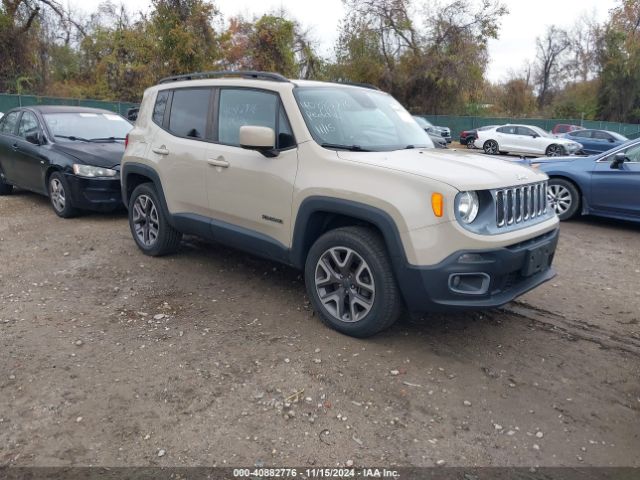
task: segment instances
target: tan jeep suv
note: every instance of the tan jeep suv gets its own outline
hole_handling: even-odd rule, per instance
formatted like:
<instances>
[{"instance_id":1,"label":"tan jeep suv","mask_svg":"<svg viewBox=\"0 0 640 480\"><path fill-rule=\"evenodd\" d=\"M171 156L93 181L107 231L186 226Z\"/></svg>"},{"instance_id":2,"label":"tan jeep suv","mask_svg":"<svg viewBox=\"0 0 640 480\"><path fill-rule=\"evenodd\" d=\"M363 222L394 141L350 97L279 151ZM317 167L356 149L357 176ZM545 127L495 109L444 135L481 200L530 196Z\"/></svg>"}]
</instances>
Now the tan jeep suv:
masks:
<instances>
[{"instance_id":1,"label":"tan jeep suv","mask_svg":"<svg viewBox=\"0 0 640 480\"><path fill-rule=\"evenodd\" d=\"M343 333L361 337L370 336L391 325L404 309L414 312L500 306L555 276L551 265L558 238L558 219L547 204L545 175L527 167L464 152L435 150L428 135L393 97L372 87L287 79L277 74L258 72L216 72L172 77L145 91L135 129L130 132L121 168L122 190L133 238L145 254L157 256L177 251L183 233L206 237L303 270L309 298L321 319Z\"/></svg>"}]
</instances>

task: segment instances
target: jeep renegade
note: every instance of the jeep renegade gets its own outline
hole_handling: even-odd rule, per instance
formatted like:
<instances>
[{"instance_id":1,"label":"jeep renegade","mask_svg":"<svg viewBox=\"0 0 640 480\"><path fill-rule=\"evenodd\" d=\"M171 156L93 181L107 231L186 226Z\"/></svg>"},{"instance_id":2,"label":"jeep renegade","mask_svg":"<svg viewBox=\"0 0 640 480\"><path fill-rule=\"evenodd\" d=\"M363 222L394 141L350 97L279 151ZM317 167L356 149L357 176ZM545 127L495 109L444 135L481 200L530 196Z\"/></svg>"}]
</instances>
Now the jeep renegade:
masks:
<instances>
[{"instance_id":1,"label":"jeep renegade","mask_svg":"<svg viewBox=\"0 0 640 480\"><path fill-rule=\"evenodd\" d=\"M315 311L324 322L346 334L364 338L391 326L404 309L414 312L500 306L555 276L552 262L558 238L558 218L547 204L546 175L525 166L460 151L435 150L428 135L394 97L368 86L287 79L277 74L261 72L208 72L168 78L145 91L135 128L130 132L121 169L122 192L133 238L145 255L159 256L177 251L183 233L209 238L303 270L307 291Z\"/></svg>"}]
</instances>

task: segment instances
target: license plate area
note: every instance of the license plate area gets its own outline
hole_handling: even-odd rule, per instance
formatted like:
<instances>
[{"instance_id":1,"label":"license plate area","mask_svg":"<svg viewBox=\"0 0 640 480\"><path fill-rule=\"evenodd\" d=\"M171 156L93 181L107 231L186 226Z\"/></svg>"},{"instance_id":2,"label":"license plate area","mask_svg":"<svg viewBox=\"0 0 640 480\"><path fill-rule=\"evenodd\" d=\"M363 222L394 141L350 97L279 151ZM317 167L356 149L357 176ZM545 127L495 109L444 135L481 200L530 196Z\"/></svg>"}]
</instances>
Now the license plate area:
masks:
<instances>
[{"instance_id":1,"label":"license plate area","mask_svg":"<svg viewBox=\"0 0 640 480\"><path fill-rule=\"evenodd\" d=\"M553 252L551 245L542 245L538 247L527 250L527 254L522 272L523 277L528 277L540 272L549 267L549 260Z\"/></svg>"}]
</instances>

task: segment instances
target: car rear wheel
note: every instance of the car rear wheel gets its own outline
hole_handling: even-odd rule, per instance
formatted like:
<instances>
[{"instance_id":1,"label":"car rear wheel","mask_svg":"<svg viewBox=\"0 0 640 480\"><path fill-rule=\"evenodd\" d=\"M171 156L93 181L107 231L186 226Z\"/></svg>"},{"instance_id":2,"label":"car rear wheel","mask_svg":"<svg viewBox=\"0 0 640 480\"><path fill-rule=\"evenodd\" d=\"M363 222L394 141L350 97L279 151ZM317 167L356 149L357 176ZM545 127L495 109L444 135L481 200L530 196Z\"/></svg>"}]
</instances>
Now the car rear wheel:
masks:
<instances>
[{"instance_id":1,"label":"car rear wheel","mask_svg":"<svg viewBox=\"0 0 640 480\"><path fill-rule=\"evenodd\" d=\"M498 143L494 140L487 140L483 145L483 149L486 154L488 154L495 155L499 153L499 148Z\"/></svg>"},{"instance_id":2,"label":"car rear wheel","mask_svg":"<svg viewBox=\"0 0 640 480\"><path fill-rule=\"evenodd\" d=\"M8 195L12 193L13 191L13 186L10 184L6 182L6 179L4 173L0 167L0 195Z\"/></svg>"},{"instance_id":3,"label":"car rear wheel","mask_svg":"<svg viewBox=\"0 0 640 480\"><path fill-rule=\"evenodd\" d=\"M548 194L548 203L558 216L561 221L568 220L576 215L580 205L580 195L574 184L566 180L558 178L551 178L548 183L547 196Z\"/></svg>"},{"instance_id":4,"label":"car rear wheel","mask_svg":"<svg viewBox=\"0 0 640 480\"><path fill-rule=\"evenodd\" d=\"M129 201L128 215L131 233L137 245L146 255L155 256L163 256L177 251L183 234L171 226L161 206L157 192L152 183L144 183L135 188Z\"/></svg>"},{"instance_id":5,"label":"car rear wheel","mask_svg":"<svg viewBox=\"0 0 640 480\"><path fill-rule=\"evenodd\" d=\"M383 240L377 232L365 227L345 227L329 231L320 237L310 249L305 266L305 281L309 297L315 310L324 323L345 334L362 338L371 336L391 326L398 318L402 310L402 300L396 284L391 264Z\"/></svg>"},{"instance_id":6,"label":"car rear wheel","mask_svg":"<svg viewBox=\"0 0 640 480\"><path fill-rule=\"evenodd\" d=\"M78 214L77 209L73 207L70 193L70 189L67 181L63 174L59 172L54 172L49 176L48 187L49 198L54 211L60 218L70 218Z\"/></svg>"},{"instance_id":7,"label":"car rear wheel","mask_svg":"<svg viewBox=\"0 0 640 480\"><path fill-rule=\"evenodd\" d=\"M565 150L563 146L561 145L556 144L552 144L547 147L546 152L546 156L551 157L561 156L565 155Z\"/></svg>"}]
</instances>

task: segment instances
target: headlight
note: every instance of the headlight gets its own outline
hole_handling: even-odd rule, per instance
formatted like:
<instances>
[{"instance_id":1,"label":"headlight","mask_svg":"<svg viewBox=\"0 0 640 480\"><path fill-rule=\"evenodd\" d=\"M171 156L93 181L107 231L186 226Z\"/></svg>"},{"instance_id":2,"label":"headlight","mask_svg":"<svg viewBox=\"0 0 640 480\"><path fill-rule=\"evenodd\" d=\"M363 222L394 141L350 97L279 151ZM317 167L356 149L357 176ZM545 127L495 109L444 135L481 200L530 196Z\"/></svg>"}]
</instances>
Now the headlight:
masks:
<instances>
[{"instance_id":1,"label":"headlight","mask_svg":"<svg viewBox=\"0 0 640 480\"><path fill-rule=\"evenodd\" d=\"M460 219L463 223L468 224L472 223L477 217L479 209L479 201L477 193L474 191L468 191L460 194L457 208Z\"/></svg>"},{"instance_id":2,"label":"headlight","mask_svg":"<svg viewBox=\"0 0 640 480\"><path fill-rule=\"evenodd\" d=\"M73 164L73 170L74 174L83 177L87 177L91 178L98 177L112 177L116 176L118 172L115 170L106 168L87 165L81 164Z\"/></svg>"}]
</instances>

